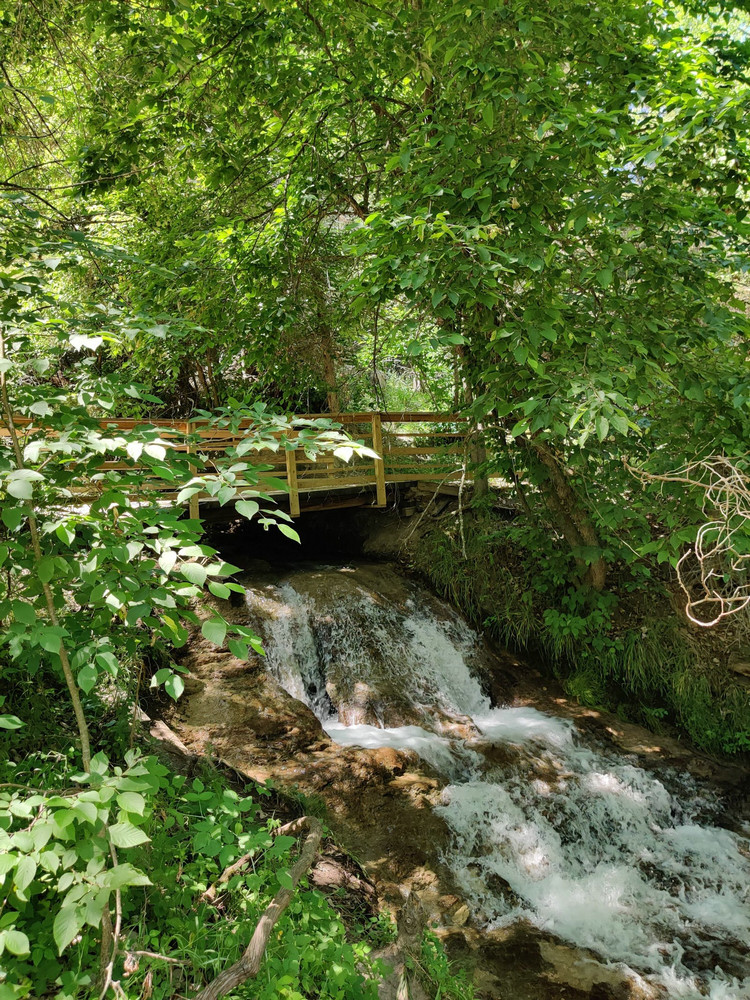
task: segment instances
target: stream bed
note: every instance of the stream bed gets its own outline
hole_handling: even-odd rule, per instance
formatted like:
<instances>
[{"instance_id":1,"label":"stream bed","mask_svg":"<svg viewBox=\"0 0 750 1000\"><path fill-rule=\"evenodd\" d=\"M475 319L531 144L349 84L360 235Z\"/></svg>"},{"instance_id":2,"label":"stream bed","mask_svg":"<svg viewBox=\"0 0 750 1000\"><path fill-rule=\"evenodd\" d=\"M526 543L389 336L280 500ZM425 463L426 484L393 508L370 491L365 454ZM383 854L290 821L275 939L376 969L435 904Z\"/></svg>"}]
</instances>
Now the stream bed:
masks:
<instances>
[{"instance_id":1,"label":"stream bed","mask_svg":"<svg viewBox=\"0 0 750 1000\"><path fill-rule=\"evenodd\" d=\"M443 899L454 900L455 921L469 930L481 958L503 944L507 975L523 958L519 941L533 939L548 964L561 954L577 969L577 988L568 990L563 974L557 992L534 985L508 987L507 997L700 998L739 1000L750 998L750 829L742 816L725 808L719 788L674 767L620 749L601 731L582 730L574 720L498 695L497 660L481 639L451 607L386 565L356 564L343 567L303 567L271 579L254 579L248 590L246 618L264 636L266 670L288 694L313 712L334 747L323 737L300 763L279 765L273 773L282 780L287 766L292 780L326 767L321 796L332 786L332 767L348 773L358 768L357 754L395 752L406 761L378 801L389 802L409 784L419 786L420 817L408 830L378 805L360 824L360 844L378 828L374 870L387 872L389 844L396 855L410 836L428 840ZM592 967L591 989L581 986ZM444 916L449 935L452 916Z\"/></svg>"}]
</instances>

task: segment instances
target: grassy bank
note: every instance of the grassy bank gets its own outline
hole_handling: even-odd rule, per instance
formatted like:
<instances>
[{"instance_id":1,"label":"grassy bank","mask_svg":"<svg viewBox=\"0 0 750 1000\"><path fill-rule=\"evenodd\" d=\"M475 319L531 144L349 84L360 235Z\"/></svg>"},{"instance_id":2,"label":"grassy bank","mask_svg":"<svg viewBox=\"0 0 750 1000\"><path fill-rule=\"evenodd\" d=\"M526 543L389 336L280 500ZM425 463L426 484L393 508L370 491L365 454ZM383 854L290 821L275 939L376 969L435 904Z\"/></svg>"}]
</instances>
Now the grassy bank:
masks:
<instances>
[{"instance_id":1,"label":"grassy bank","mask_svg":"<svg viewBox=\"0 0 750 1000\"><path fill-rule=\"evenodd\" d=\"M459 523L429 529L410 550L414 566L438 591L502 645L540 660L563 684L568 693L586 705L604 708L658 731L665 726L675 727L702 750L732 754L750 749L750 698L726 667L728 631L694 634L671 599L667 584L659 579L636 580L624 566L611 575L611 587L605 594L576 589L568 582L574 576L564 554L557 551L547 537L517 528L514 522L500 522L477 515L463 518L463 539Z\"/></svg>"}]
</instances>

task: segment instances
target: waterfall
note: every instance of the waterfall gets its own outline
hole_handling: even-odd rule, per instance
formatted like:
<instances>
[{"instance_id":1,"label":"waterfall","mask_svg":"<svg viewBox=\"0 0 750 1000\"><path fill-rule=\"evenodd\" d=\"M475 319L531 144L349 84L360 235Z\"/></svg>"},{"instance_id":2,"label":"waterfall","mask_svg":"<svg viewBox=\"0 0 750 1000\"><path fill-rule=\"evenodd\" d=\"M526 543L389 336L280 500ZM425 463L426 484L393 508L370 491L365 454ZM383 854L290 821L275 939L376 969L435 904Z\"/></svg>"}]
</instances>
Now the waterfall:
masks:
<instances>
[{"instance_id":1,"label":"waterfall","mask_svg":"<svg viewBox=\"0 0 750 1000\"><path fill-rule=\"evenodd\" d=\"M269 670L292 695L311 707L333 740L341 744L414 750L445 782L437 810L451 831L443 854L479 925L496 930L521 920L625 969L633 980L670 997L741 1000L750 996L750 847L747 838L720 826L720 802L686 775L662 769L657 777L624 753L588 743L571 722L528 708L493 708L483 686L484 655L480 639L453 610L423 590L382 566L300 570L280 584L254 590L247 599L264 632Z\"/></svg>"}]
</instances>

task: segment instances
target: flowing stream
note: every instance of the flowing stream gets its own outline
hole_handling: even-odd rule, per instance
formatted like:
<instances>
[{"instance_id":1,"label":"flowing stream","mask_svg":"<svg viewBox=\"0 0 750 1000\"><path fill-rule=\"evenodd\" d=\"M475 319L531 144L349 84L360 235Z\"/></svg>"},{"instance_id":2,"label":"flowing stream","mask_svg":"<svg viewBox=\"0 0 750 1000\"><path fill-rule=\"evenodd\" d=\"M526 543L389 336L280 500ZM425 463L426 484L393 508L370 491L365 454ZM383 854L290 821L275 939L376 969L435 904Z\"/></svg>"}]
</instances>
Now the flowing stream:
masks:
<instances>
[{"instance_id":1,"label":"flowing stream","mask_svg":"<svg viewBox=\"0 0 750 1000\"><path fill-rule=\"evenodd\" d=\"M278 583L255 587L248 598L253 616L264 630L269 669L288 692L311 707L332 739L340 744L412 750L445 784L436 810L447 823L451 834L442 851L477 925L492 930L523 920L569 944L622 967L634 984L657 996L733 1000L750 997L750 846L742 831L722 828L720 800L689 777L662 766L658 773L642 768L635 758L598 740L581 736L572 722L527 707L492 707L483 680L491 666L481 640L449 606L384 566L302 569Z\"/></svg>"}]
</instances>

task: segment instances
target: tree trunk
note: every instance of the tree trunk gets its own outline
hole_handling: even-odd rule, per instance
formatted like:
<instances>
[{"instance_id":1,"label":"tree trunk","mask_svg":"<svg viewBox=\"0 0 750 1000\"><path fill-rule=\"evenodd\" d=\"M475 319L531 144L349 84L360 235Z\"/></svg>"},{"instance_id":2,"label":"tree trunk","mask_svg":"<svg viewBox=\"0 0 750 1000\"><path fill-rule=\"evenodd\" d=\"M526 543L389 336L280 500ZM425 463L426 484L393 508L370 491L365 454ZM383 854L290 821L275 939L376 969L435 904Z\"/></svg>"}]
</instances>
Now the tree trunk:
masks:
<instances>
[{"instance_id":1,"label":"tree trunk","mask_svg":"<svg viewBox=\"0 0 750 1000\"><path fill-rule=\"evenodd\" d=\"M563 534L571 548L588 547L601 550L601 545L594 526L559 461L546 443L531 441L531 447L550 475L546 495L550 507L557 520ZM608 566L602 554L596 560L586 563L587 568L584 580L596 591L603 591L606 581Z\"/></svg>"}]
</instances>

